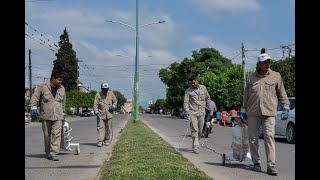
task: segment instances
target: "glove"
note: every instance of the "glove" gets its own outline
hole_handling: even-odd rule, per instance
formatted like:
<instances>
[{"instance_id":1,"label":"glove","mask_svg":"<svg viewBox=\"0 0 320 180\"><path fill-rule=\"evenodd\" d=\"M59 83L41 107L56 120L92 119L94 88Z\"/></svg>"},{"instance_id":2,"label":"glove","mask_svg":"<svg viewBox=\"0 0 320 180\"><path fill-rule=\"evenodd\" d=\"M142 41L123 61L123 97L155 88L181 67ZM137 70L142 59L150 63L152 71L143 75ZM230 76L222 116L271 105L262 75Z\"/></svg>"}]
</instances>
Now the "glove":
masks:
<instances>
[{"instance_id":1,"label":"glove","mask_svg":"<svg viewBox=\"0 0 320 180\"><path fill-rule=\"evenodd\" d=\"M246 110L243 108L241 108L239 115L242 121L243 120L247 120Z\"/></svg>"},{"instance_id":2,"label":"glove","mask_svg":"<svg viewBox=\"0 0 320 180\"><path fill-rule=\"evenodd\" d=\"M284 120L288 119L289 115L289 108L285 107L281 115L281 119Z\"/></svg>"},{"instance_id":3,"label":"glove","mask_svg":"<svg viewBox=\"0 0 320 180\"><path fill-rule=\"evenodd\" d=\"M95 114L99 119L101 117L101 113L98 111L96 111Z\"/></svg>"},{"instance_id":4,"label":"glove","mask_svg":"<svg viewBox=\"0 0 320 180\"><path fill-rule=\"evenodd\" d=\"M113 112L115 108L113 107L115 106L110 106L109 109L110 112Z\"/></svg>"},{"instance_id":5,"label":"glove","mask_svg":"<svg viewBox=\"0 0 320 180\"><path fill-rule=\"evenodd\" d=\"M30 113L31 117L32 118L36 118L38 113L37 112L37 107L36 106L32 106L31 109Z\"/></svg>"},{"instance_id":6,"label":"glove","mask_svg":"<svg viewBox=\"0 0 320 180\"><path fill-rule=\"evenodd\" d=\"M246 113L244 113L240 112L239 117L240 115L241 120L246 120L247 118L247 117Z\"/></svg>"},{"instance_id":7,"label":"glove","mask_svg":"<svg viewBox=\"0 0 320 180\"><path fill-rule=\"evenodd\" d=\"M37 110L34 110L34 109L30 111L31 118L36 118L37 116Z\"/></svg>"},{"instance_id":8,"label":"glove","mask_svg":"<svg viewBox=\"0 0 320 180\"><path fill-rule=\"evenodd\" d=\"M185 114L186 119L190 120L191 117L191 113L188 109L187 111L186 109Z\"/></svg>"}]
</instances>

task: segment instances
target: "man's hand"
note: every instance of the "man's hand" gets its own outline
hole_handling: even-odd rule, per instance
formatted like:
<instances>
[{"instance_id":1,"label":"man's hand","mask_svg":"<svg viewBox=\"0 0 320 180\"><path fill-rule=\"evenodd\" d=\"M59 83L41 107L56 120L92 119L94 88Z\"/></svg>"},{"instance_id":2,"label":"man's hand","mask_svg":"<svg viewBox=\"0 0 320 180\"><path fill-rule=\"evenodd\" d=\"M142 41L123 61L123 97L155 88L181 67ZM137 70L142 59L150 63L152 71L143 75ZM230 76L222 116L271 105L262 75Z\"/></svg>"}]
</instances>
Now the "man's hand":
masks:
<instances>
[{"instance_id":1,"label":"man's hand","mask_svg":"<svg viewBox=\"0 0 320 180\"><path fill-rule=\"evenodd\" d=\"M247 120L246 110L243 108L241 108L239 115L242 120Z\"/></svg>"},{"instance_id":2,"label":"man's hand","mask_svg":"<svg viewBox=\"0 0 320 180\"><path fill-rule=\"evenodd\" d=\"M95 114L99 119L101 117L101 113L98 111L96 111Z\"/></svg>"},{"instance_id":3,"label":"man's hand","mask_svg":"<svg viewBox=\"0 0 320 180\"><path fill-rule=\"evenodd\" d=\"M189 120L191 119L191 112L188 110L185 111L185 115L188 121Z\"/></svg>"},{"instance_id":4,"label":"man's hand","mask_svg":"<svg viewBox=\"0 0 320 180\"><path fill-rule=\"evenodd\" d=\"M113 112L115 108L113 107L115 106L110 106L109 109L110 112Z\"/></svg>"},{"instance_id":5,"label":"man's hand","mask_svg":"<svg viewBox=\"0 0 320 180\"><path fill-rule=\"evenodd\" d=\"M32 118L36 118L38 113L37 112L37 107L36 106L32 106L31 109L30 113L31 117Z\"/></svg>"},{"instance_id":6,"label":"man's hand","mask_svg":"<svg viewBox=\"0 0 320 180\"><path fill-rule=\"evenodd\" d=\"M289 115L289 108L285 107L281 115L282 120L284 120L288 119Z\"/></svg>"}]
</instances>

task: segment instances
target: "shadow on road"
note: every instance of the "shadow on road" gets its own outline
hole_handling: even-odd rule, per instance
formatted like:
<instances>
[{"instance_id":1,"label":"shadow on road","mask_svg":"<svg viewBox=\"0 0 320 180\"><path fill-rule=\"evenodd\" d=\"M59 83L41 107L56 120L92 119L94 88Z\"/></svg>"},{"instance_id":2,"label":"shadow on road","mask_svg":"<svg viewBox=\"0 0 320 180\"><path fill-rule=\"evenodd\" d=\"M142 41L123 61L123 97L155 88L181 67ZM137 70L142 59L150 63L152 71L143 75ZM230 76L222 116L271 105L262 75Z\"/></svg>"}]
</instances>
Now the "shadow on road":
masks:
<instances>
[{"instance_id":1,"label":"shadow on road","mask_svg":"<svg viewBox=\"0 0 320 180\"><path fill-rule=\"evenodd\" d=\"M46 158L46 154L44 153L42 154L33 154L25 155L26 157L37 158Z\"/></svg>"},{"instance_id":2,"label":"shadow on road","mask_svg":"<svg viewBox=\"0 0 320 180\"><path fill-rule=\"evenodd\" d=\"M48 169L53 168L63 168L61 169L67 168L65 169L72 168L98 168L102 166L98 165L71 165L69 166L64 166L48 167L25 167L25 169L43 169L50 168Z\"/></svg>"},{"instance_id":3,"label":"shadow on road","mask_svg":"<svg viewBox=\"0 0 320 180\"><path fill-rule=\"evenodd\" d=\"M96 148L97 144L98 143L82 143L79 145L84 145L95 146Z\"/></svg>"}]
</instances>

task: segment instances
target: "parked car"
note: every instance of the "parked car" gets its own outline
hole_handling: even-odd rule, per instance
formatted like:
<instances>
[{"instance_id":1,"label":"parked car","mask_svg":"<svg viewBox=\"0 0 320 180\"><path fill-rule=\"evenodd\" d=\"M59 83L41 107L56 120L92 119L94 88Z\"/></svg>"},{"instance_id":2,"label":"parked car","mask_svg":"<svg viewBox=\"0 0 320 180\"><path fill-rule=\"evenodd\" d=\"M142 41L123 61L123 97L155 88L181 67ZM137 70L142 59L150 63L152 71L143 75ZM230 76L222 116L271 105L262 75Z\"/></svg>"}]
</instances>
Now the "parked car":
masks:
<instances>
[{"instance_id":1,"label":"parked car","mask_svg":"<svg viewBox=\"0 0 320 180\"><path fill-rule=\"evenodd\" d=\"M295 97L289 97L290 107L289 115L288 119L284 120L282 120L281 116L283 109L282 105L280 101L278 103L277 111L277 115L275 121L276 121L275 130L275 135L282 136L286 137L286 140L290 143L295 143ZM262 126L260 128L260 132L259 137L262 138L263 138Z\"/></svg>"},{"instance_id":2,"label":"parked car","mask_svg":"<svg viewBox=\"0 0 320 180\"><path fill-rule=\"evenodd\" d=\"M25 123L31 123L31 114L26 112L25 113Z\"/></svg>"},{"instance_id":3,"label":"parked car","mask_svg":"<svg viewBox=\"0 0 320 180\"><path fill-rule=\"evenodd\" d=\"M80 115L82 117L90 117L92 114L91 110L87 109L85 109L85 111L84 109Z\"/></svg>"},{"instance_id":4,"label":"parked car","mask_svg":"<svg viewBox=\"0 0 320 180\"><path fill-rule=\"evenodd\" d=\"M88 108L88 111L89 109L92 116L94 115L94 110L92 108Z\"/></svg>"}]
</instances>

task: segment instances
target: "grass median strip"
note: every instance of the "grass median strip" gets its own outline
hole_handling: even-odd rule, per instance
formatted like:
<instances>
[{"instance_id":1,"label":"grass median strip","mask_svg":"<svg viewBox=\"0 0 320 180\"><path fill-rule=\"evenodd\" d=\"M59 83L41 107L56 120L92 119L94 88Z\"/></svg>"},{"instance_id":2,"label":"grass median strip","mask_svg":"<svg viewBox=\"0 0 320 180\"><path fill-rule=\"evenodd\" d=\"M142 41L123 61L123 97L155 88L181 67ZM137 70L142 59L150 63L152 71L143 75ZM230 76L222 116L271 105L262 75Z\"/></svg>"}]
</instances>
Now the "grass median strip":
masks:
<instances>
[{"instance_id":1,"label":"grass median strip","mask_svg":"<svg viewBox=\"0 0 320 180\"><path fill-rule=\"evenodd\" d=\"M116 180L126 180L130 179L139 180L167 180L171 179L178 180L211 180L212 178L208 177L205 173L196 168L192 163L185 158L170 145L162 139L159 135L155 133L147 126L143 122L139 121L134 122L133 120L129 120L120 138L114 147L110 160L105 163L101 170L101 179Z\"/></svg>"}]
</instances>

